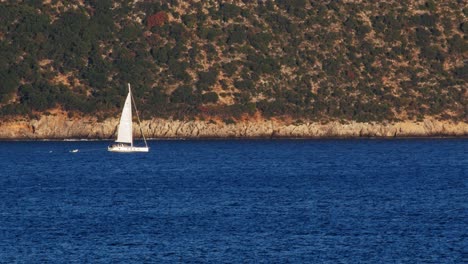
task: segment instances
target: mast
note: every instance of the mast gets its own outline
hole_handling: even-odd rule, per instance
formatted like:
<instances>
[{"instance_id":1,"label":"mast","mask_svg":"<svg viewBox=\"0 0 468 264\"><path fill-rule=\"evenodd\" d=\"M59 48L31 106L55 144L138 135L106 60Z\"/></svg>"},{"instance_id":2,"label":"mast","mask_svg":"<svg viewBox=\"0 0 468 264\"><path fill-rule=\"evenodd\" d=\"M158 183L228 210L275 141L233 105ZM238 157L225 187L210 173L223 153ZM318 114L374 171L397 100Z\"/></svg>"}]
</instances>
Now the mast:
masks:
<instances>
[{"instance_id":1,"label":"mast","mask_svg":"<svg viewBox=\"0 0 468 264\"><path fill-rule=\"evenodd\" d=\"M133 102L133 106L136 113L139 126L141 135L142 135L146 148L147 146L147 142L144 134L141 127L141 124L137 108L136 109L136 104L133 96L131 92L131 90L130 83L128 83L129 92L131 97L131 99ZM132 141L132 145L133 147L133 143Z\"/></svg>"},{"instance_id":2,"label":"mast","mask_svg":"<svg viewBox=\"0 0 468 264\"><path fill-rule=\"evenodd\" d=\"M130 84L129 82L128 84L128 88L129 94L128 92L128 97L130 97L130 100L133 101L133 96L132 95ZM132 134L131 148L132 146L133 148L133 128L131 132ZM135 103L133 102L133 106L135 107L134 105Z\"/></svg>"}]
</instances>

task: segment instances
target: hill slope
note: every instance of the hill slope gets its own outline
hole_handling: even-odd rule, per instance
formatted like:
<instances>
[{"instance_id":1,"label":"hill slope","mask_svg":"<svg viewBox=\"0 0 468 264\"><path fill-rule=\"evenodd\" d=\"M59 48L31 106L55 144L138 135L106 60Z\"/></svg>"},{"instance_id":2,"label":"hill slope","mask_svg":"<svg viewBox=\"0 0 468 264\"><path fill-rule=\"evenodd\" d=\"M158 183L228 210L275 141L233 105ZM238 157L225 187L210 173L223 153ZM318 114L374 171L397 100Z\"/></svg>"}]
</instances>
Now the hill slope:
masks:
<instances>
[{"instance_id":1,"label":"hill slope","mask_svg":"<svg viewBox=\"0 0 468 264\"><path fill-rule=\"evenodd\" d=\"M467 90L468 68L466 64L468 49L466 34L468 30L467 10L462 1L388 1L384 2L280 0L276 1L150 1L117 1L103 0L53 1L33 1L3 1L0 5L0 111L3 116L22 116L46 113L58 108L72 115L97 115L103 118L119 113L126 91L125 83L132 82L143 118L202 119L217 118L229 123L251 116L329 122L334 120L375 121L421 120L426 117L465 122L468 117Z\"/></svg>"}]
</instances>

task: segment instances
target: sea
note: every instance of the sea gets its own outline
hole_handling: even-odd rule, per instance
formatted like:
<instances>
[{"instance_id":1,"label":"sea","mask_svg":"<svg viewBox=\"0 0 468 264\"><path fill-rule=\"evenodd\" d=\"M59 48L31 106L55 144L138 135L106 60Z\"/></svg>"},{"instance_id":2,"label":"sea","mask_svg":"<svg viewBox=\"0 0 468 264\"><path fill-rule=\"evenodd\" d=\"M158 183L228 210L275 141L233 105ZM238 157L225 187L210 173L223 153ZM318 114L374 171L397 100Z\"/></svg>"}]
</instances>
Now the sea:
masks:
<instances>
[{"instance_id":1,"label":"sea","mask_svg":"<svg viewBox=\"0 0 468 264\"><path fill-rule=\"evenodd\" d=\"M149 142L150 153L123 154L107 152L108 141L14 141L0 142L0 263L468 263L468 139L434 139L333 139L311 140L155 140Z\"/></svg>"}]
</instances>

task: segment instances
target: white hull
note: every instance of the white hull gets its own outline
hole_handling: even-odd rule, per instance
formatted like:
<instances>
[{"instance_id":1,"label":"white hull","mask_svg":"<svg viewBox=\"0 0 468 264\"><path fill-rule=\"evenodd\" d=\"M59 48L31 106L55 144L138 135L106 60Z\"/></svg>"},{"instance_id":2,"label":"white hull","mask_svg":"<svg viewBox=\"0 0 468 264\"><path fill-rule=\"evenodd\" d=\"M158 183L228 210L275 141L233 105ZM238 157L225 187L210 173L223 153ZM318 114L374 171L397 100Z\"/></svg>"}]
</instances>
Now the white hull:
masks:
<instances>
[{"instance_id":1,"label":"white hull","mask_svg":"<svg viewBox=\"0 0 468 264\"><path fill-rule=\"evenodd\" d=\"M136 152L149 152L149 147L141 147L123 146L109 146L108 149L108 151L113 152L121 152L125 153Z\"/></svg>"}]
</instances>

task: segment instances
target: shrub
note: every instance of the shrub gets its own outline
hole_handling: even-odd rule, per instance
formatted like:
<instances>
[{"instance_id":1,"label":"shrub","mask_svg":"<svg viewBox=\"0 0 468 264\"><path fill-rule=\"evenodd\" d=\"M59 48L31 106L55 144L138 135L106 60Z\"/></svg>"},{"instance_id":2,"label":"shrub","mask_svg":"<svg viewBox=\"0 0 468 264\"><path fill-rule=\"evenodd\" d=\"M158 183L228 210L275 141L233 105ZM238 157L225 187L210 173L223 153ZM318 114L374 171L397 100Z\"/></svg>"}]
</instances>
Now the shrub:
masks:
<instances>
[{"instance_id":1,"label":"shrub","mask_svg":"<svg viewBox=\"0 0 468 264\"><path fill-rule=\"evenodd\" d=\"M450 52L455 53L462 53L468 50L468 46L467 42L462 39L460 35L456 34L452 37L452 38L448 40L449 46L450 44Z\"/></svg>"},{"instance_id":2,"label":"shrub","mask_svg":"<svg viewBox=\"0 0 468 264\"><path fill-rule=\"evenodd\" d=\"M0 80L2 80L2 84L0 86L0 102L4 102L9 99L11 99L9 97L16 89L19 85L19 78L15 73L11 71L3 70L4 71L0 71Z\"/></svg>"},{"instance_id":3,"label":"shrub","mask_svg":"<svg viewBox=\"0 0 468 264\"><path fill-rule=\"evenodd\" d=\"M224 21L229 21L227 20L232 19L240 15L241 13L241 8L233 4L228 3L224 3L220 5L220 11L222 15L222 17Z\"/></svg>"},{"instance_id":4,"label":"shrub","mask_svg":"<svg viewBox=\"0 0 468 264\"><path fill-rule=\"evenodd\" d=\"M204 104L211 103L215 103L217 102L219 98L216 92L207 92L209 93L202 94L202 101Z\"/></svg>"},{"instance_id":5,"label":"shrub","mask_svg":"<svg viewBox=\"0 0 468 264\"><path fill-rule=\"evenodd\" d=\"M186 15L182 15L182 20L185 25L190 28L194 27L197 21L197 18L195 14L184 14Z\"/></svg>"},{"instance_id":6,"label":"shrub","mask_svg":"<svg viewBox=\"0 0 468 264\"><path fill-rule=\"evenodd\" d=\"M249 43L255 48L264 52L267 52L268 50L268 46L272 39L273 38L271 34L269 33L260 33L256 34L250 34L248 38L249 39Z\"/></svg>"},{"instance_id":7,"label":"shrub","mask_svg":"<svg viewBox=\"0 0 468 264\"><path fill-rule=\"evenodd\" d=\"M468 22L463 22L465 23L461 23L459 29L460 27L460 31L466 34L468 34Z\"/></svg>"},{"instance_id":8,"label":"shrub","mask_svg":"<svg viewBox=\"0 0 468 264\"><path fill-rule=\"evenodd\" d=\"M234 83L234 85L237 89L246 91L253 90L255 86L253 82L250 80L235 80Z\"/></svg>"},{"instance_id":9,"label":"shrub","mask_svg":"<svg viewBox=\"0 0 468 264\"><path fill-rule=\"evenodd\" d=\"M204 90L208 90L209 87L216 83L218 74L218 70L213 68L211 68L211 69L205 72L199 72L198 75L199 79L197 84L199 87L200 88Z\"/></svg>"},{"instance_id":10,"label":"shrub","mask_svg":"<svg viewBox=\"0 0 468 264\"><path fill-rule=\"evenodd\" d=\"M158 27L163 25L164 24L168 21L168 17L167 13L163 11L160 11L156 13L147 18L147 28L150 29L156 26Z\"/></svg>"},{"instance_id":11,"label":"shrub","mask_svg":"<svg viewBox=\"0 0 468 264\"><path fill-rule=\"evenodd\" d=\"M464 64L464 66L457 68L454 71L455 75L457 78L467 80L468 78L468 64Z\"/></svg>"},{"instance_id":12,"label":"shrub","mask_svg":"<svg viewBox=\"0 0 468 264\"><path fill-rule=\"evenodd\" d=\"M184 85L179 87L174 91L173 91L170 98L171 102L176 103L192 103L196 101L195 99L195 95L193 94L193 90L190 86Z\"/></svg>"},{"instance_id":13,"label":"shrub","mask_svg":"<svg viewBox=\"0 0 468 264\"><path fill-rule=\"evenodd\" d=\"M227 76L231 76L236 72L238 67L236 62L231 62L223 64L222 68L224 72L225 72Z\"/></svg>"},{"instance_id":14,"label":"shrub","mask_svg":"<svg viewBox=\"0 0 468 264\"><path fill-rule=\"evenodd\" d=\"M228 39L227 40L227 44L231 45L234 44L239 43L243 43L247 38L247 33L245 28L241 26L237 25L235 25L233 29L229 31Z\"/></svg>"},{"instance_id":15,"label":"shrub","mask_svg":"<svg viewBox=\"0 0 468 264\"><path fill-rule=\"evenodd\" d=\"M204 38L208 40L209 41L214 41L216 38L222 34L222 32L220 29L212 27L207 28L205 27L200 27L199 30L199 34L201 38Z\"/></svg>"},{"instance_id":16,"label":"shrub","mask_svg":"<svg viewBox=\"0 0 468 264\"><path fill-rule=\"evenodd\" d=\"M228 119L223 119L223 122L227 125L236 124L235 120L231 118L226 118Z\"/></svg>"}]
</instances>

